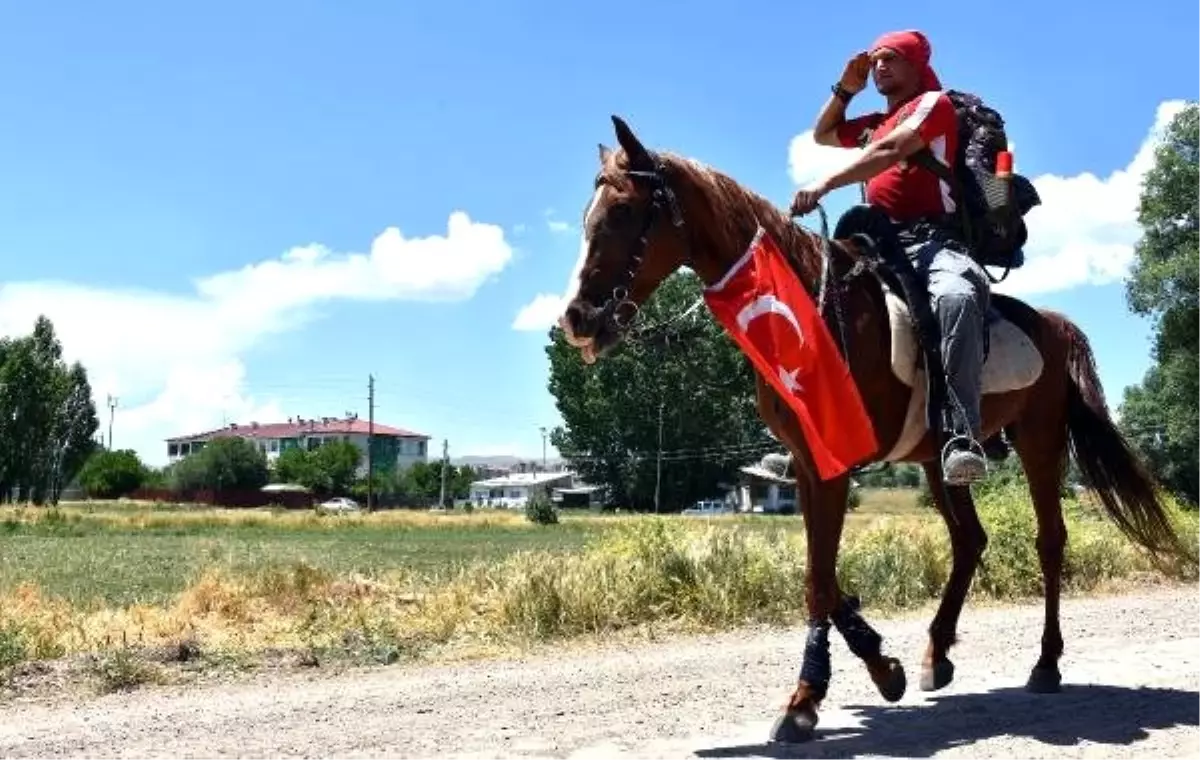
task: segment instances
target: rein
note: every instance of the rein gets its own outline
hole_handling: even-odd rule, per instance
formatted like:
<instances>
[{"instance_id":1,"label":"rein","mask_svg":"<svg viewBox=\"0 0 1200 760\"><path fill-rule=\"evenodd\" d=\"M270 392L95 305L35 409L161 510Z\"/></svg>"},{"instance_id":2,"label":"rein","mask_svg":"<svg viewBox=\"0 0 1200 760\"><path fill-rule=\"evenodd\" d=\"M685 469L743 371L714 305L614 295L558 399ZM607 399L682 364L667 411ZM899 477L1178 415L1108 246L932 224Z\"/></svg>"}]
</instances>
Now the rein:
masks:
<instances>
[{"instance_id":1,"label":"rein","mask_svg":"<svg viewBox=\"0 0 1200 760\"><path fill-rule=\"evenodd\" d=\"M631 179L648 181L652 186L651 202L636 243L630 253L625 270L601 309L601 316L608 320L614 331L627 341L650 342L669 339L667 335L671 328L692 316L705 303L702 295L682 312L656 324L634 326L634 322L640 314L639 306L629 299L629 288L644 259L649 234L656 221L656 214L667 213L675 229L682 229L685 222L675 193L668 182L663 161L656 153L650 152L654 167L650 170L625 170L625 175ZM840 281L834 270L834 259L826 212L821 205L817 204L821 225L821 266L817 301L818 311L824 319L826 297L830 280L834 282L831 298L837 330L839 349L844 359L848 359L848 343L840 293ZM685 265L692 261L686 237L683 242ZM846 277L852 276L857 272L853 269ZM682 333L676 332L675 337L683 337ZM795 258L789 251L788 258Z\"/></svg>"},{"instance_id":2,"label":"rein","mask_svg":"<svg viewBox=\"0 0 1200 760\"><path fill-rule=\"evenodd\" d=\"M625 341L649 344L660 342L669 344L673 326L691 317L705 303L702 295L681 313L656 324L635 326L633 322L640 313L639 307L629 299L629 288L644 258L650 232L656 220L656 213L667 213L675 229L683 229L684 220L676 195L668 183L663 162L656 153L650 153L655 167L651 170L626 170L625 175L633 179L647 181L652 184L651 203L636 243L630 253L625 271L601 310L602 315ZM815 206L820 216L821 262L817 299L818 314L825 320L825 303L827 294L832 302L837 329L838 347L844 361L849 362L848 343L841 297L842 282L860 274L863 268L860 261L841 279L835 270L833 245L824 208L819 203ZM868 465L853 468L852 472L860 474L885 469L889 464L885 462L873 469ZM693 261L685 235L683 242L685 265ZM796 264L794 254L787 250L784 254ZM687 337L683 332L674 331L675 338ZM623 307L630 313L627 319L621 317Z\"/></svg>"}]
</instances>

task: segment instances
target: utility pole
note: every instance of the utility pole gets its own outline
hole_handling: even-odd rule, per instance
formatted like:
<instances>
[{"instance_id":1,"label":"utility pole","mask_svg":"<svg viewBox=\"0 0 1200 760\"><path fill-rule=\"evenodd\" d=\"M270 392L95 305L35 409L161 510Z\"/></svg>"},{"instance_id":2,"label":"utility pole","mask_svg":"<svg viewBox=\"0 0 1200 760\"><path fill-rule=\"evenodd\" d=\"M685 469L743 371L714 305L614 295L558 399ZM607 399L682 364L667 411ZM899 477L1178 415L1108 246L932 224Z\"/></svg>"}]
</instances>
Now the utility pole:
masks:
<instances>
[{"instance_id":1,"label":"utility pole","mask_svg":"<svg viewBox=\"0 0 1200 760\"><path fill-rule=\"evenodd\" d=\"M542 460L543 472L548 471L546 450L547 442L547 429L544 425L539 428L542 436Z\"/></svg>"},{"instance_id":2,"label":"utility pole","mask_svg":"<svg viewBox=\"0 0 1200 760\"><path fill-rule=\"evenodd\" d=\"M367 511L371 512L374 506L373 487L373 462L374 416L374 379L373 374L369 374L368 387L368 403L369 407L368 416L367 475Z\"/></svg>"},{"instance_id":3,"label":"utility pole","mask_svg":"<svg viewBox=\"0 0 1200 760\"><path fill-rule=\"evenodd\" d=\"M658 444L655 487L654 503L655 508L656 515L660 509L660 490L662 466L663 430L663 417L664 403L660 400L658 418Z\"/></svg>"},{"instance_id":4,"label":"utility pole","mask_svg":"<svg viewBox=\"0 0 1200 760\"><path fill-rule=\"evenodd\" d=\"M439 506L444 507L445 505L447 483L448 461L448 439L443 439L443 451L441 473L440 493L439 498Z\"/></svg>"},{"instance_id":5,"label":"utility pole","mask_svg":"<svg viewBox=\"0 0 1200 760\"><path fill-rule=\"evenodd\" d=\"M118 398L109 394L107 397L107 402L110 413L110 417L108 429L108 441L107 448L110 452L112 449L112 436L113 420L115 416L115 410L118 404Z\"/></svg>"}]
</instances>

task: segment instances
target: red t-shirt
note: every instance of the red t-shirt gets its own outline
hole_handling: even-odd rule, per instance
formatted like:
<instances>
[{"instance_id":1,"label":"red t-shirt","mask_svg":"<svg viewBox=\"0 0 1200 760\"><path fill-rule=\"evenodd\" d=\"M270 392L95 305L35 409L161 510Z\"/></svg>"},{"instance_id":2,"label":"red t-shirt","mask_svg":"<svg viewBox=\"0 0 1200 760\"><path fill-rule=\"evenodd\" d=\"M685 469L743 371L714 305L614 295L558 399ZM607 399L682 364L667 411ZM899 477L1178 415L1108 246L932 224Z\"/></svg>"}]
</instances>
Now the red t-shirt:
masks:
<instances>
[{"instance_id":1,"label":"red t-shirt","mask_svg":"<svg viewBox=\"0 0 1200 760\"><path fill-rule=\"evenodd\" d=\"M914 129L928 146L934 157L952 169L957 149L957 117L952 103L943 92L929 91L909 101L890 114L873 113L845 121L837 131L837 137L844 147L857 147L864 130L872 130L871 142L880 140L901 125ZM956 209L950 186L927 169L901 161L869 180L866 193L867 201L882 208L896 222L912 221L922 217L954 213Z\"/></svg>"}]
</instances>

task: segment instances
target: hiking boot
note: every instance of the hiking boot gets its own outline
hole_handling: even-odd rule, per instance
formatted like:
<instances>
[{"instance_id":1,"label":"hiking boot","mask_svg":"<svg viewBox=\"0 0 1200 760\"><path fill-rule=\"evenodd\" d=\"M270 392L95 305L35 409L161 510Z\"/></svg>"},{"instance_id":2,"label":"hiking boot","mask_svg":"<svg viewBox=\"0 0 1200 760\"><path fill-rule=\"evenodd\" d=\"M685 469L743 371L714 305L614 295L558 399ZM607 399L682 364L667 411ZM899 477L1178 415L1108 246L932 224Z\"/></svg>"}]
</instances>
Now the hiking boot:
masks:
<instances>
[{"instance_id":1,"label":"hiking boot","mask_svg":"<svg viewBox=\"0 0 1200 760\"><path fill-rule=\"evenodd\" d=\"M951 451L946 457L943 463L944 480L948 486L968 486L986 477L987 473L987 466L984 458L974 451L964 448L960 448Z\"/></svg>"}]
</instances>

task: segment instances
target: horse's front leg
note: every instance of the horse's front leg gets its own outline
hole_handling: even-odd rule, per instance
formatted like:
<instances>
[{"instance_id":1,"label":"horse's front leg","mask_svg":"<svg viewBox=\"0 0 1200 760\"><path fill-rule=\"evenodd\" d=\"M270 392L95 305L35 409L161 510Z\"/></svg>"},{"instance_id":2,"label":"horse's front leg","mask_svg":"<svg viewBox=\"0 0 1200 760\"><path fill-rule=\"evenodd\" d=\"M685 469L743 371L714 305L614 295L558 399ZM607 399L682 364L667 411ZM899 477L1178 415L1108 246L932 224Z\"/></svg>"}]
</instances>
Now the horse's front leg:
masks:
<instances>
[{"instance_id":1,"label":"horse's front leg","mask_svg":"<svg viewBox=\"0 0 1200 760\"><path fill-rule=\"evenodd\" d=\"M842 596L837 608L832 615L832 620L851 652L863 661L881 696L888 702L895 702L903 698L907 685L906 675L901 663L897 658L885 656L882 652L882 638L862 616L859 611L859 602L857 598Z\"/></svg>"},{"instance_id":2,"label":"horse's front leg","mask_svg":"<svg viewBox=\"0 0 1200 760\"><path fill-rule=\"evenodd\" d=\"M831 662L828 636L833 616L841 603L836 574L838 551L844 520L849 478L845 476L829 482L817 482L812 478L797 478L797 494L802 509L806 535L807 566L806 571L806 600L808 616L808 631L798 683L787 704L784 715L776 722L771 735L773 742L798 743L812 739L818 720L818 710L827 693L831 677Z\"/></svg>"}]
</instances>

